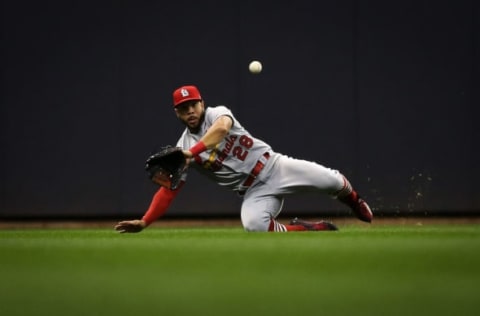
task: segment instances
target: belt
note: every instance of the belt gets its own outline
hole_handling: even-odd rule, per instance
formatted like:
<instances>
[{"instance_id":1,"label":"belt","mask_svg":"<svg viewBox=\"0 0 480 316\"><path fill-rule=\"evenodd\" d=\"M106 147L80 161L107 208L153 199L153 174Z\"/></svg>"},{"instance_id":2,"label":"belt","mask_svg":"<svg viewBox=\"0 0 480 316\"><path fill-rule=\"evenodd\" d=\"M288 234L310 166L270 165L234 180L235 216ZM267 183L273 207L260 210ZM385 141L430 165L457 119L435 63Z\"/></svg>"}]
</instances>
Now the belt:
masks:
<instances>
[{"instance_id":1,"label":"belt","mask_svg":"<svg viewBox=\"0 0 480 316\"><path fill-rule=\"evenodd\" d=\"M267 152L263 154L264 160L265 162L262 161L262 159L259 159L254 167L251 171L248 177L243 184L244 187L249 187L253 182L259 174L263 169L267 160L270 158L270 154Z\"/></svg>"}]
</instances>

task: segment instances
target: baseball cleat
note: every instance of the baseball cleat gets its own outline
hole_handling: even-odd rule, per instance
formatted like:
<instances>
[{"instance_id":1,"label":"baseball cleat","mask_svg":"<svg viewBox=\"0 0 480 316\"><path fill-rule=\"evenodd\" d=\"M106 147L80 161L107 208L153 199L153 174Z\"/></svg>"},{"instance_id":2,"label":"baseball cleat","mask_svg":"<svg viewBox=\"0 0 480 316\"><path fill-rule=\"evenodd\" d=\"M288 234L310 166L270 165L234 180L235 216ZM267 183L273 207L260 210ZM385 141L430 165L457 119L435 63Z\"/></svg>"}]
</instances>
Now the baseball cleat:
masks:
<instances>
[{"instance_id":1,"label":"baseball cleat","mask_svg":"<svg viewBox=\"0 0 480 316\"><path fill-rule=\"evenodd\" d=\"M370 208L366 202L361 198L359 196L356 206L352 208L353 211L357 217L359 219L366 222L371 222L373 218L373 214Z\"/></svg>"},{"instance_id":2,"label":"baseball cleat","mask_svg":"<svg viewBox=\"0 0 480 316\"><path fill-rule=\"evenodd\" d=\"M298 219L297 217L290 222L290 225L298 225L303 226L306 230L313 231L334 231L339 229L332 223L326 221L312 222L307 221Z\"/></svg>"}]
</instances>

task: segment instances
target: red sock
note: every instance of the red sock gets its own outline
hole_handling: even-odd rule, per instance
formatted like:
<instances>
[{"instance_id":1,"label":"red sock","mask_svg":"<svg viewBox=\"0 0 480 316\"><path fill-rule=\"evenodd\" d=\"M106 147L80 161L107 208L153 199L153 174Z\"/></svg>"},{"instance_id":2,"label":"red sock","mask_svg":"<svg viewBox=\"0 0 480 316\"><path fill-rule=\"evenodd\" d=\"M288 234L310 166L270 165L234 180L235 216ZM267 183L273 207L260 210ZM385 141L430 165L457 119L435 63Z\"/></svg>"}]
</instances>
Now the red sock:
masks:
<instances>
[{"instance_id":1,"label":"red sock","mask_svg":"<svg viewBox=\"0 0 480 316\"><path fill-rule=\"evenodd\" d=\"M287 231L303 231L307 230L304 226L300 225L283 225L286 227Z\"/></svg>"},{"instance_id":2,"label":"red sock","mask_svg":"<svg viewBox=\"0 0 480 316\"><path fill-rule=\"evenodd\" d=\"M356 191L355 190L351 190L353 191L349 194L343 197L340 197L338 198L339 200L352 208L354 208L358 203L358 195Z\"/></svg>"},{"instance_id":3,"label":"red sock","mask_svg":"<svg viewBox=\"0 0 480 316\"><path fill-rule=\"evenodd\" d=\"M268 231L272 232L276 232L295 231L305 231L306 229L304 226L300 225L285 225L278 222L273 219L271 219Z\"/></svg>"}]
</instances>

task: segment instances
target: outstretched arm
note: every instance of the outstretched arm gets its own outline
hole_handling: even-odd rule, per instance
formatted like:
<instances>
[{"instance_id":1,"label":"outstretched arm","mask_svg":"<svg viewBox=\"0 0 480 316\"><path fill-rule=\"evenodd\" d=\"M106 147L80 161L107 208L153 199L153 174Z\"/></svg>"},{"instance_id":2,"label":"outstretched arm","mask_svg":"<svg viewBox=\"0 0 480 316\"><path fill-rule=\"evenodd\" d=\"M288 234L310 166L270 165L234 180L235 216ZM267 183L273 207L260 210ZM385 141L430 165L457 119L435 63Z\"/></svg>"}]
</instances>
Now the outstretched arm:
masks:
<instances>
[{"instance_id":1,"label":"outstretched arm","mask_svg":"<svg viewBox=\"0 0 480 316\"><path fill-rule=\"evenodd\" d=\"M182 181L180 185L177 189L173 190L168 189L162 186L155 194L149 207L144 216L140 219L119 222L114 228L121 233L134 233L142 231L143 229L147 227L158 218L164 214L180 190L184 183Z\"/></svg>"}]
</instances>

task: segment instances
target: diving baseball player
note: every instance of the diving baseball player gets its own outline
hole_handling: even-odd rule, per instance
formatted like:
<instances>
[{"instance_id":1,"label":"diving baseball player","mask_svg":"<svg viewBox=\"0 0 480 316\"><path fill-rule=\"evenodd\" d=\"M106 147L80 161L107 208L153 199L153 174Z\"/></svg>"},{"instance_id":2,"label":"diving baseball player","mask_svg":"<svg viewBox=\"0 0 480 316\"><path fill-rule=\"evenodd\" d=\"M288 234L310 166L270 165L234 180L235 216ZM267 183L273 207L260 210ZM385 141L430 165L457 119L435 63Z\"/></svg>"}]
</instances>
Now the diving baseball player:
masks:
<instances>
[{"instance_id":1,"label":"diving baseball player","mask_svg":"<svg viewBox=\"0 0 480 316\"><path fill-rule=\"evenodd\" d=\"M275 220L281 211L286 196L302 192L323 193L335 198L347 205L360 220L371 223L373 216L372 211L364 199L359 196L344 175L337 171L314 162L292 158L274 151L267 143L251 135L238 121L226 106L207 107L196 86L188 85L176 89L173 93L173 104L176 117L187 126L176 145L181 148L188 165L180 171L179 182L173 189L171 183L172 174L160 168L151 175L153 181L161 186L155 194L147 211L141 219L120 222L114 227L118 231L124 233L141 231L165 213L171 203L186 181L188 168L192 167L217 183L235 192L243 197L241 209L241 219L244 229L249 232L264 232L268 231L279 232L311 230L315 231L338 230L335 225L327 221L311 222L295 219L288 224L283 224Z\"/></svg>"}]
</instances>

